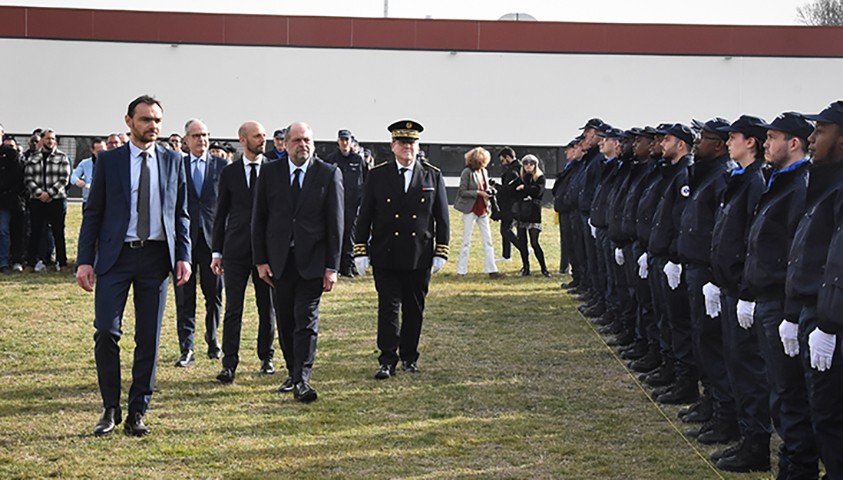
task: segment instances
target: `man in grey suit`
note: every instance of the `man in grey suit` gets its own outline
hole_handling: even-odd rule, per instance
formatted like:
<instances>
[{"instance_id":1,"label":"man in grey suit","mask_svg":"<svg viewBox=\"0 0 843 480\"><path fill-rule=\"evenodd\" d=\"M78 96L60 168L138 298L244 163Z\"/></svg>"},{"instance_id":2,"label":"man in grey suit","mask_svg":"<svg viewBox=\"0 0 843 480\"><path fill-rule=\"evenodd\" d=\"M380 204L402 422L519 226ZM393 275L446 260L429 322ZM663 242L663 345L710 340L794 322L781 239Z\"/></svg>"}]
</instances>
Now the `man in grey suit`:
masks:
<instances>
[{"instance_id":1,"label":"man in grey suit","mask_svg":"<svg viewBox=\"0 0 843 480\"><path fill-rule=\"evenodd\" d=\"M94 430L96 436L109 435L122 420L120 405L121 390L119 341L122 334L122 319L129 288L133 287L135 312L135 342L132 382L128 397L128 416L123 430L129 436L143 436L149 433L143 419L153 392L160 333L170 272L174 274L177 287L184 284L191 277L191 252L184 166L181 155L156 144L162 123L163 111L157 99L144 95L130 102L125 120L131 134L130 142L122 147L101 153L83 217L78 244L77 282L85 291L92 292L96 275L95 312L95 358L99 385L104 411Z\"/></svg>"},{"instance_id":2,"label":"man in grey suit","mask_svg":"<svg viewBox=\"0 0 843 480\"><path fill-rule=\"evenodd\" d=\"M260 277L274 288L276 312L285 362L294 386L294 398L304 404L317 400L317 394L309 382L315 357L318 331L318 308L322 293L331 291L337 279L344 222L342 174L337 167L326 163L316 157L312 129L306 123L294 123L286 131L287 156L264 165L258 180L252 220L252 241L253 259Z\"/></svg>"}]
</instances>

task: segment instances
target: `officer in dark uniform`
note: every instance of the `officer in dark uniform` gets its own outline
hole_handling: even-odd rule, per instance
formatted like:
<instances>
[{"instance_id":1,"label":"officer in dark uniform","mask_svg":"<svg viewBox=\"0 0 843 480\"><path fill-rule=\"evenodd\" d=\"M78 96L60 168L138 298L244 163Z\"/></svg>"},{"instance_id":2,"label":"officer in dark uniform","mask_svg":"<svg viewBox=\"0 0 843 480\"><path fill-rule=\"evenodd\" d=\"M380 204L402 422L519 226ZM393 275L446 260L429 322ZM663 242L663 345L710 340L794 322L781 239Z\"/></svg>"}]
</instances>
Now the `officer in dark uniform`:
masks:
<instances>
[{"instance_id":1,"label":"officer in dark uniform","mask_svg":"<svg viewBox=\"0 0 843 480\"><path fill-rule=\"evenodd\" d=\"M591 205L600 179L605 159L598 146L599 140L597 133L612 128L598 118L592 118L583 127L584 144L587 150L584 156L585 164L581 176L571 181L577 186L578 196L578 206L582 231L586 233L583 237L585 250L592 290L587 302L582 310L585 315L591 317L598 317L606 313L605 294L605 268L601 268L601 264L598 253L596 235L590 222Z\"/></svg>"},{"instance_id":2,"label":"officer in dark uniform","mask_svg":"<svg viewBox=\"0 0 843 480\"><path fill-rule=\"evenodd\" d=\"M572 281L562 287L572 289L581 286L585 269L583 265L584 259L577 248L577 242L583 241L575 235L572 219L572 214L577 212L576 198L572 194L571 182L581 164L582 152L578 145L581 139L577 138L564 145L566 160L566 164L558 174L552 190L554 197L554 206L558 213L559 217L563 250L571 268Z\"/></svg>"},{"instance_id":3,"label":"officer in dark uniform","mask_svg":"<svg viewBox=\"0 0 843 480\"><path fill-rule=\"evenodd\" d=\"M282 158L287 155L285 147L285 140L286 128L276 130L273 135L273 142L274 148L268 151L265 157L269 161Z\"/></svg>"},{"instance_id":4,"label":"officer in dark uniform","mask_svg":"<svg viewBox=\"0 0 843 480\"><path fill-rule=\"evenodd\" d=\"M424 128L413 120L401 120L387 127L392 136L391 147L396 160L382 163L371 169L365 182L355 235L358 240L354 247L355 263L359 273L363 274L371 261L378 298L378 347L381 351L375 379L386 379L395 375L397 362L401 359L403 371L418 373L418 344L422 326L425 301L431 275L441 270L447 260L449 249L449 219L448 204L444 179L439 169L427 162L416 158L419 152L419 134ZM403 314L399 323L399 308Z\"/></svg>"},{"instance_id":5,"label":"officer in dark uniform","mask_svg":"<svg viewBox=\"0 0 843 480\"><path fill-rule=\"evenodd\" d=\"M675 382L672 387L656 396L659 402L667 404L695 403L699 395L698 385L699 375L693 352L688 294L677 247L680 221L690 194L688 183L688 168L693 161L690 154L695 135L688 126L676 123L663 131L662 147L665 158L671 162L662 169L665 188L654 215L648 251L653 258L660 280L659 284L665 303L674 360Z\"/></svg>"},{"instance_id":6,"label":"officer in dark uniform","mask_svg":"<svg viewBox=\"0 0 843 480\"><path fill-rule=\"evenodd\" d=\"M770 391L770 411L774 427L782 441L778 455L779 478L817 479L818 475L818 453L812 425L804 371L800 358L786 355L779 336L779 327L784 316L786 261L796 227L805 211L809 167L808 150L808 138L814 128L798 113L788 112L781 115L766 127L765 158L772 167L773 172L761 197L748 230L746 259L744 265L744 281L754 300L759 347L764 359Z\"/></svg>"},{"instance_id":7,"label":"officer in dark uniform","mask_svg":"<svg viewBox=\"0 0 843 480\"><path fill-rule=\"evenodd\" d=\"M841 321L841 294L843 263L841 230L843 226L843 128L843 101L837 101L817 115L804 115L808 119L818 122L809 139L812 160L807 193L807 210L797 227L790 251L787 276L785 318L790 322L798 321L798 348L793 345L794 336L791 323L780 326L780 334L786 353L793 355L801 353L803 359L814 430L819 450L828 478L843 479L843 388L843 353L841 349L841 335L843 328Z\"/></svg>"},{"instance_id":8,"label":"officer in dark uniform","mask_svg":"<svg viewBox=\"0 0 843 480\"><path fill-rule=\"evenodd\" d=\"M692 328L692 342L695 359L700 368L704 396L679 418L687 422L709 421L712 415L721 427L717 432L729 430L728 440L737 435L737 426L735 416L735 402L726 373L720 315L707 316L703 286L713 282L711 263L712 233L721 198L726 188L727 174L735 165L730 158L726 143L730 134L719 129L729 126L729 122L721 118L715 118L703 123L694 121L699 129L694 149L694 163L689 169L689 198L682 217L677 245L687 282ZM711 434L704 434L701 441L708 440Z\"/></svg>"},{"instance_id":9,"label":"officer in dark uniform","mask_svg":"<svg viewBox=\"0 0 843 480\"><path fill-rule=\"evenodd\" d=\"M570 206L571 210L569 216L572 232L572 238L574 254L574 267L579 266L580 275L574 274L574 281L563 285L571 294L579 295L579 299L590 300L593 291L586 250L586 234L590 237L590 233L584 228L579 208L579 199L583 186L585 171L588 164L585 158L588 147L585 139L582 135L574 139L578 142L570 148L575 149L575 157L570 167L571 171L567 189L564 193L564 203Z\"/></svg>"},{"instance_id":10,"label":"officer in dark uniform","mask_svg":"<svg viewBox=\"0 0 843 480\"><path fill-rule=\"evenodd\" d=\"M326 158L327 163L336 165L343 174L344 200L344 229L345 227L341 253L339 275L347 277L354 277L354 264L352 254L354 242L354 224L356 220L362 194L362 188L368 170L366 164L361 155L353 151L351 143L353 136L349 130L338 130L338 149Z\"/></svg>"}]
</instances>

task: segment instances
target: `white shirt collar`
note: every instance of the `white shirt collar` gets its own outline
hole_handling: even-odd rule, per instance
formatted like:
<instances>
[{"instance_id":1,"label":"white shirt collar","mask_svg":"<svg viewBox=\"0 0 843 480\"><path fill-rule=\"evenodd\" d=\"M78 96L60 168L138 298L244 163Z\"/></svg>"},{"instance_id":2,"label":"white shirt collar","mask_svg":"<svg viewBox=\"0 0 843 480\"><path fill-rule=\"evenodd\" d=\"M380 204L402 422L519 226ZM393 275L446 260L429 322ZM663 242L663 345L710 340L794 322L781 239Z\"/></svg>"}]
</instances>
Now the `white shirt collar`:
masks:
<instances>
[{"instance_id":1,"label":"white shirt collar","mask_svg":"<svg viewBox=\"0 0 843 480\"><path fill-rule=\"evenodd\" d=\"M154 142L147 150L142 150L138 147L132 142L130 140L129 145L130 153L133 158L139 157L141 152L145 151L149 154L149 158L155 158L155 146Z\"/></svg>"}]
</instances>

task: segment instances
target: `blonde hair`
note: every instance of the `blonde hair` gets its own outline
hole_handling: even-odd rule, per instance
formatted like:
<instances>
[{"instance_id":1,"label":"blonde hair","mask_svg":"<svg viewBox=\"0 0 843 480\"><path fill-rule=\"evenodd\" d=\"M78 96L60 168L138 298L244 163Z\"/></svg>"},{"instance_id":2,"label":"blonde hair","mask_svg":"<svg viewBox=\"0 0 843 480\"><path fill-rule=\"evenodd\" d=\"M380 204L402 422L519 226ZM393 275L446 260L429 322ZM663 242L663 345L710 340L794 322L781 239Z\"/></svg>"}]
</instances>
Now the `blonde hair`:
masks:
<instances>
[{"instance_id":1,"label":"blonde hair","mask_svg":"<svg viewBox=\"0 0 843 480\"><path fill-rule=\"evenodd\" d=\"M522 179L524 178L526 173L525 171L523 162L527 160L534 161L536 165L533 173L532 174L532 178L535 182L539 177L543 175L543 173L539 166L540 161L539 158L531 154L529 154L524 156L521 160L522 163L521 168L520 175Z\"/></svg>"},{"instance_id":2,"label":"blonde hair","mask_svg":"<svg viewBox=\"0 0 843 480\"><path fill-rule=\"evenodd\" d=\"M479 170L486 167L489 164L491 157L490 153L483 147L476 147L465 153L465 165L472 170Z\"/></svg>"}]
</instances>

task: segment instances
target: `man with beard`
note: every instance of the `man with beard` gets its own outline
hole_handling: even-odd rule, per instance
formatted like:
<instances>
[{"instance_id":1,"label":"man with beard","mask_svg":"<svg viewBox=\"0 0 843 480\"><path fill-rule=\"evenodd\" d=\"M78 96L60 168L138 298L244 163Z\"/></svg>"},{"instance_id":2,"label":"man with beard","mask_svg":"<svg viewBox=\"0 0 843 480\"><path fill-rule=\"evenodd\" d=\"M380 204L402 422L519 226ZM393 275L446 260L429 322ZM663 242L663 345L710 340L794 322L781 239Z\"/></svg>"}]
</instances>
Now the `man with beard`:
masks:
<instances>
[{"instance_id":1,"label":"man with beard","mask_svg":"<svg viewBox=\"0 0 843 480\"><path fill-rule=\"evenodd\" d=\"M80 161L72 173L69 181L82 189L83 199L83 211L87 200L91 183L95 170L96 157L99 152L105 150L105 142L100 138L93 138L91 148L91 156Z\"/></svg>"}]
</instances>

